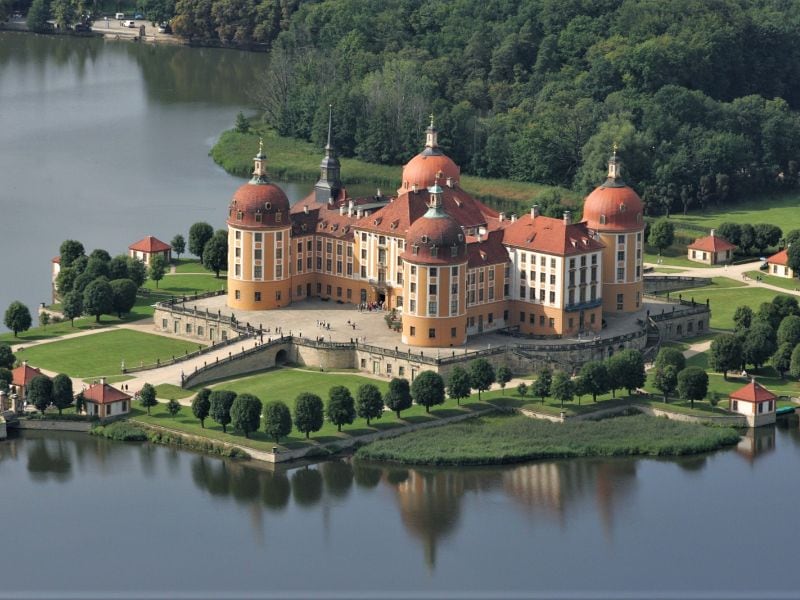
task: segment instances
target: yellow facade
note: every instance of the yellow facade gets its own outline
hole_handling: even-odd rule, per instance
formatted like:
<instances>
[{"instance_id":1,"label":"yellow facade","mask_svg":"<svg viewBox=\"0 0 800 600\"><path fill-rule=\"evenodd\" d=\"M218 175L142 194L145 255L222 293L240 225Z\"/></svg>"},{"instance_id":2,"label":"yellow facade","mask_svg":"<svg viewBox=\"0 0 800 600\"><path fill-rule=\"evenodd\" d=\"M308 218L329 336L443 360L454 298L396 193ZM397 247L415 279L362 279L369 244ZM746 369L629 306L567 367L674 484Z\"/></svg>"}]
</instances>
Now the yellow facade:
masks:
<instances>
[{"instance_id":1,"label":"yellow facade","mask_svg":"<svg viewBox=\"0 0 800 600\"><path fill-rule=\"evenodd\" d=\"M405 261L404 269L406 274L403 287L404 305L402 324L402 342L411 345L429 347L445 347L462 345L466 340L467 330L466 299L464 293L467 275L467 262L454 265L429 265L415 264Z\"/></svg>"},{"instance_id":2,"label":"yellow facade","mask_svg":"<svg viewBox=\"0 0 800 600\"><path fill-rule=\"evenodd\" d=\"M643 235L644 227L638 230L625 232L613 231L599 232L600 239L607 247L603 250L602 279L603 311L610 314L635 312L641 309L644 290L643 267Z\"/></svg>"}]
</instances>

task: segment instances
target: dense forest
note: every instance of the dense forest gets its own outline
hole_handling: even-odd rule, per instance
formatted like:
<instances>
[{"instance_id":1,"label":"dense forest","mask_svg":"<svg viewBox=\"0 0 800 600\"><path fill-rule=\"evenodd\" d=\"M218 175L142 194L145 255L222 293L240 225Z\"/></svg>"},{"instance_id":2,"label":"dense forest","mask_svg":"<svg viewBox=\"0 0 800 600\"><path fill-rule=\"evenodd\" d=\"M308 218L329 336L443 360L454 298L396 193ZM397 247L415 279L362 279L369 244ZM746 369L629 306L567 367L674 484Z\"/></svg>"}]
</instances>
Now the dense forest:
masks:
<instances>
[{"instance_id":1,"label":"dense forest","mask_svg":"<svg viewBox=\"0 0 800 600\"><path fill-rule=\"evenodd\" d=\"M419 151L429 113L435 114L441 143L465 173L564 186L583 192L600 182L613 144L618 144L628 181L642 194L651 215L726 203L758 193L798 187L800 153L800 0L451 0L174 0L139 0L148 17L171 15L175 32L196 42L271 47L262 79L254 83L253 96L267 123L281 134L323 144L329 103L334 105L336 142L341 154L383 164L400 164Z\"/></svg>"}]
</instances>

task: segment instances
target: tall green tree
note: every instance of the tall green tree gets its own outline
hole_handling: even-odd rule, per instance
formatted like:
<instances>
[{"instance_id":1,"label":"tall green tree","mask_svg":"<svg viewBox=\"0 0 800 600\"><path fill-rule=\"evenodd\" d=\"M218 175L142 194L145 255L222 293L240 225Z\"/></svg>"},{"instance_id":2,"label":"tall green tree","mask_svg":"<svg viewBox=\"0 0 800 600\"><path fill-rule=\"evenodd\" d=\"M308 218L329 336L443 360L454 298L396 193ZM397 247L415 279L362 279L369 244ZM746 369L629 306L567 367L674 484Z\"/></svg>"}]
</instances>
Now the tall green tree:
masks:
<instances>
[{"instance_id":1,"label":"tall green tree","mask_svg":"<svg viewBox=\"0 0 800 600\"><path fill-rule=\"evenodd\" d=\"M28 385L27 400L31 403L43 414L48 406L53 402L53 383L50 378L44 375L36 375Z\"/></svg>"},{"instance_id":2,"label":"tall green tree","mask_svg":"<svg viewBox=\"0 0 800 600\"><path fill-rule=\"evenodd\" d=\"M231 406L230 412L232 425L235 430L243 432L246 438L249 438L249 434L258 430L261 421L262 403L260 399L254 395L248 393L238 394ZM291 424L289 430L291 432Z\"/></svg>"},{"instance_id":3,"label":"tall green tree","mask_svg":"<svg viewBox=\"0 0 800 600\"><path fill-rule=\"evenodd\" d=\"M471 379L469 373L457 364L451 371L447 381L447 391L449 398L457 400L457 404L460 405L460 400L469 397L471 392Z\"/></svg>"},{"instance_id":4,"label":"tall green tree","mask_svg":"<svg viewBox=\"0 0 800 600\"><path fill-rule=\"evenodd\" d=\"M679 397L683 400L690 400L693 409L695 400L702 400L707 394L709 381L707 373L702 368L690 366L679 372L677 376L677 388Z\"/></svg>"},{"instance_id":5,"label":"tall green tree","mask_svg":"<svg viewBox=\"0 0 800 600\"><path fill-rule=\"evenodd\" d=\"M442 378L437 372L425 370L418 374L411 385L411 395L415 402L419 405L425 406L426 413L430 412L430 407L444 403L445 397L445 386Z\"/></svg>"},{"instance_id":6,"label":"tall green tree","mask_svg":"<svg viewBox=\"0 0 800 600\"><path fill-rule=\"evenodd\" d=\"M580 370L580 376L582 383L582 389L592 394L593 402L596 402L597 396L606 393L609 389L609 382L608 371L604 363L597 361L589 361L582 366Z\"/></svg>"},{"instance_id":7,"label":"tall green tree","mask_svg":"<svg viewBox=\"0 0 800 600\"><path fill-rule=\"evenodd\" d=\"M741 367L743 360L743 350L741 341L738 337L730 334L722 334L715 337L711 344L709 358L708 357L709 366L714 370L723 374L723 378L727 381L727 371Z\"/></svg>"},{"instance_id":8,"label":"tall green tree","mask_svg":"<svg viewBox=\"0 0 800 600\"><path fill-rule=\"evenodd\" d=\"M644 360L641 353L635 349L625 349L615 354L607 360L607 367L612 388L616 386L626 389L629 395L633 394L634 390L643 386L646 380Z\"/></svg>"},{"instance_id":9,"label":"tall green tree","mask_svg":"<svg viewBox=\"0 0 800 600\"><path fill-rule=\"evenodd\" d=\"M674 240L674 227L673 223L666 219L662 218L657 221L651 226L648 240L648 244L658 249L659 255L660 257L662 251L671 245Z\"/></svg>"},{"instance_id":10,"label":"tall green tree","mask_svg":"<svg viewBox=\"0 0 800 600\"><path fill-rule=\"evenodd\" d=\"M125 255L117 255L110 260L108 264L108 278L112 281L122 279L130 279L128 271L128 261L129 257Z\"/></svg>"},{"instance_id":11,"label":"tall green tree","mask_svg":"<svg viewBox=\"0 0 800 600\"><path fill-rule=\"evenodd\" d=\"M777 246L782 236L782 231L778 226L771 224L762 223L754 225L754 247L762 254L766 248Z\"/></svg>"},{"instance_id":12,"label":"tall green tree","mask_svg":"<svg viewBox=\"0 0 800 600\"><path fill-rule=\"evenodd\" d=\"M117 279L110 282L112 293L112 306L114 311L121 319L123 314L129 313L136 303L137 287L135 283L129 279Z\"/></svg>"},{"instance_id":13,"label":"tall green tree","mask_svg":"<svg viewBox=\"0 0 800 600\"><path fill-rule=\"evenodd\" d=\"M0 368L12 369L16 361L16 358L10 346L4 343L0 343Z\"/></svg>"},{"instance_id":14,"label":"tall green tree","mask_svg":"<svg viewBox=\"0 0 800 600\"><path fill-rule=\"evenodd\" d=\"M231 421L231 407L237 395L236 392L228 390L213 390L209 396L210 408L210 415L212 419L223 427L223 433L227 433L227 426Z\"/></svg>"},{"instance_id":15,"label":"tall green tree","mask_svg":"<svg viewBox=\"0 0 800 600\"><path fill-rule=\"evenodd\" d=\"M486 359L478 358L469 362L469 371L471 387L478 391L478 400L481 401L481 392L489 390L496 378L495 371L491 364Z\"/></svg>"},{"instance_id":16,"label":"tall green tree","mask_svg":"<svg viewBox=\"0 0 800 600\"><path fill-rule=\"evenodd\" d=\"M672 347L662 347L659 351L654 362L654 367L662 367L668 365L672 365L675 369L676 374L681 371L686 367L686 360L683 354L679 349Z\"/></svg>"},{"instance_id":17,"label":"tall green tree","mask_svg":"<svg viewBox=\"0 0 800 600\"><path fill-rule=\"evenodd\" d=\"M389 383L388 390L384 397L385 406L396 413L398 419L402 418L400 414L402 410L406 410L412 406L412 400L410 390L410 385L407 379L403 378L393 378Z\"/></svg>"},{"instance_id":18,"label":"tall green tree","mask_svg":"<svg viewBox=\"0 0 800 600\"><path fill-rule=\"evenodd\" d=\"M383 412L383 399L379 389L373 384L363 384L358 387L356 394L356 412L359 417L367 420L367 426L370 426L371 419L380 419Z\"/></svg>"},{"instance_id":19,"label":"tall green tree","mask_svg":"<svg viewBox=\"0 0 800 600\"><path fill-rule=\"evenodd\" d=\"M746 305L742 305L737 307L734 313L733 319L736 331L743 331L749 329L753 320L754 316L752 308Z\"/></svg>"},{"instance_id":20,"label":"tall green tree","mask_svg":"<svg viewBox=\"0 0 800 600\"><path fill-rule=\"evenodd\" d=\"M793 349L790 359L790 366L789 371L791 376L795 378L800 379L800 344Z\"/></svg>"},{"instance_id":21,"label":"tall green tree","mask_svg":"<svg viewBox=\"0 0 800 600\"><path fill-rule=\"evenodd\" d=\"M788 343L782 343L777 349L771 360L771 364L778 372L781 378L783 379L790 368L791 364L791 357L795 346Z\"/></svg>"},{"instance_id":22,"label":"tall green tree","mask_svg":"<svg viewBox=\"0 0 800 600\"><path fill-rule=\"evenodd\" d=\"M171 241L171 246L172 250L176 255L177 259L180 259L180 255L184 253L186 249L186 242L184 238L181 234L176 234Z\"/></svg>"},{"instance_id":23,"label":"tall green tree","mask_svg":"<svg viewBox=\"0 0 800 600\"><path fill-rule=\"evenodd\" d=\"M768 324L762 322L758 322L754 324L743 338L742 345L742 357L744 362L753 366L759 368L773 355L777 348L775 332Z\"/></svg>"},{"instance_id":24,"label":"tall green tree","mask_svg":"<svg viewBox=\"0 0 800 600\"><path fill-rule=\"evenodd\" d=\"M219 278L220 271L227 268L228 254L228 245L227 232L223 230L218 230L206 244L202 257L202 262L204 267L215 272L215 276Z\"/></svg>"},{"instance_id":25,"label":"tall green tree","mask_svg":"<svg viewBox=\"0 0 800 600\"><path fill-rule=\"evenodd\" d=\"M181 410L181 405L176 399L172 398L167 401L166 408L168 413L171 417L175 417Z\"/></svg>"},{"instance_id":26,"label":"tall green tree","mask_svg":"<svg viewBox=\"0 0 800 600\"><path fill-rule=\"evenodd\" d=\"M27 331L31 327L32 321L31 314L27 306L18 301L13 301L8 307L5 313L4 319L4 323L7 328L13 331L14 337L17 337L19 332Z\"/></svg>"},{"instance_id":27,"label":"tall green tree","mask_svg":"<svg viewBox=\"0 0 800 600\"><path fill-rule=\"evenodd\" d=\"M102 277L91 282L86 288L83 293L83 308L85 313L96 317L96 322L100 323L100 316L104 314L110 314L114 308L113 300L114 296L112 287L106 278Z\"/></svg>"},{"instance_id":28,"label":"tall green tree","mask_svg":"<svg viewBox=\"0 0 800 600\"><path fill-rule=\"evenodd\" d=\"M158 289L160 280L162 280L165 275L167 267L166 260L162 254L153 255L150 260L150 264L148 274L150 279L156 282L156 286Z\"/></svg>"},{"instance_id":29,"label":"tall green tree","mask_svg":"<svg viewBox=\"0 0 800 600\"><path fill-rule=\"evenodd\" d=\"M209 416L210 408L210 396L212 392L209 388L202 388L196 395L192 402L191 408L193 415L201 422L201 428L204 428L204 421Z\"/></svg>"},{"instance_id":30,"label":"tall green tree","mask_svg":"<svg viewBox=\"0 0 800 600\"><path fill-rule=\"evenodd\" d=\"M665 404L668 400L668 396L676 389L678 382L678 372L673 364L665 364L660 366L656 366L654 370L653 385L663 393L664 400Z\"/></svg>"},{"instance_id":31,"label":"tall green tree","mask_svg":"<svg viewBox=\"0 0 800 600\"><path fill-rule=\"evenodd\" d=\"M544 366L539 372L535 381L533 381L530 390L533 396L538 396L541 400L543 405L545 397L549 396L551 392L552 377L552 373L550 369Z\"/></svg>"},{"instance_id":32,"label":"tall green tree","mask_svg":"<svg viewBox=\"0 0 800 600\"><path fill-rule=\"evenodd\" d=\"M507 366L503 365L496 370L496 381L500 386L503 392L507 383L512 379L513 375L510 369Z\"/></svg>"},{"instance_id":33,"label":"tall green tree","mask_svg":"<svg viewBox=\"0 0 800 600\"><path fill-rule=\"evenodd\" d=\"M326 416L329 421L337 426L337 431L341 432L341 426L352 424L356 416L354 401L350 390L344 386L334 386L330 388L328 402L326 408Z\"/></svg>"},{"instance_id":34,"label":"tall green tree","mask_svg":"<svg viewBox=\"0 0 800 600\"><path fill-rule=\"evenodd\" d=\"M145 383L142 387L139 393L140 403L147 411L149 416L151 413L151 407L158 405L155 388L151 384Z\"/></svg>"},{"instance_id":35,"label":"tall green tree","mask_svg":"<svg viewBox=\"0 0 800 600\"><path fill-rule=\"evenodd\" d=\"M292 429L292 420L289 408L286 404L280 401L272 401L266 403L264 407L264 413L265 431L276 443L280 443L280 438L288 436Z\"/></svg>"},{"instance_id":36,"label":"tall green tree","mask_svg":"<svg viewBox=\"0 0 800 600\"><path fill-rule=\"evenodd\" d=\"M202 222L197 222L190 227L189 234L188 247L190 252L199 258L202 258L206 243L211 239L214 234L214 230L208 223Z\"/></svg>"},{"instance_id":37,"label":"tall green tree","mask_svg":"<svg viewBox=\"0 0 800 600\"><path fill-rule=\"evenodd\" d=\"M298 431L305 434L306 439L309 439L310 433L318 431L321 429L324 423L324 408L322 399L318 395L308 392L303 392L296 397L294 411L294 424Z\"/></svg>"},{"instance_id":38,"label":"tall green tree","mask_svg":"<svg viewBox=\"0 0 800 600\"><path fill-rule=\"evenodd\" d=\"M792 315L788 315L782 319L777 331L777 343L780 345L786 343L790 344L794 346L800 343L800 316Z\"/></svg>"},{"instance_id":39,"label":"tall green tree","mask_svg":"<svg viewBox=\"0 0 800 600\"><path fill-rule=\"evenodd\" d=\"M74 398L73 386L72 381L68 375L62 373L55 376L52 381L52 400L58 411L61 416L62 410L72 405Z\"/></svg>"},{"instance_id":40,"label":"tall green tree","mask_svg":"<svg viewBox=\"0 0 800 600\"><path fill-rule=\"evenodd\" d=\"M551 394L554 399L560 402L561 409L563 410L565 402L570 402L573 400L575 393L575 387L569 375L559 370L554 373L551 388Z\"/></svg>"},{"instance_id":41,"label":"tall green tree","mask_svg":"<svg viewBox=\"0 0 800 600\"><path fill-rule=\"evenodd\" d=\"M146 267L142 261L132 257L128 257L127 264L128 278L132 280L139 288L144 284L147 275L146 271Z\"/></svg>"},{"instance_id":42,"label":"tall green tree","mask_svg":"<svg viewBox=\"0 0 800 600\"><path fill-rule=\"evenodd\" d=\"M80 292L72 291L64 296L62 302L62 312L65 318L70 319L71 324L74 328L74 319L80 317L83 313L83 296Z\"/></svg>"},{"instance_id":43,"label":"tall green tree","mask_svg":"<svg viewBox=\"0 0 800 600\"><path fill-rule=\"evenodd\" d=\"M59 262L61 269L70 268L75 260L85 255L85 248L81 242L74 240L65 240L61 245L59 251ZM28 26L32 28L29 22Z\"/></svg>"}]
</instances>

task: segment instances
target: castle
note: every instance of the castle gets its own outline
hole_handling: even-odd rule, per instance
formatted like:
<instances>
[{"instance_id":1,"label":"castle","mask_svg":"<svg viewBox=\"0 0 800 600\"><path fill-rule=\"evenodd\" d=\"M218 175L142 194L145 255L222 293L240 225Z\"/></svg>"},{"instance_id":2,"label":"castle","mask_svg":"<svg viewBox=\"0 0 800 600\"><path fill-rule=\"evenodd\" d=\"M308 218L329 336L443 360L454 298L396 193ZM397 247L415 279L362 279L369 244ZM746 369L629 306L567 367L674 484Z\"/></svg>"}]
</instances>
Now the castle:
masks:
<instances>
[{"instance_id":1,"label":"castle","mask_svg":"<svg viewBox=\"0 0 800 600\"><path fill-rule=\"evenodd\" d=\"M415 347L450 347L464 344L468 336L513 326L523 334L551 337L599 333L604 315L636 312L642 307L644 222L642 200L622 179L616 149L609 161L607 179L586 197L581 222L573 222L569 211L560 218L543 217L535 206L522 217L496 212L470 195L460 187L460 169L438 146L437 131L431 118L424 149L403 167L401 186L394 197L350 198L341 182L339 161L331 141L330 123L320 177L309 196L292 206L282 189L268 179L263 146L255 157L253 177L235 191L228 210L228 307L241 310L275 310L311 296L346 303L374 303L402 314L402 342Z\"/></svg>"}]
</instances>

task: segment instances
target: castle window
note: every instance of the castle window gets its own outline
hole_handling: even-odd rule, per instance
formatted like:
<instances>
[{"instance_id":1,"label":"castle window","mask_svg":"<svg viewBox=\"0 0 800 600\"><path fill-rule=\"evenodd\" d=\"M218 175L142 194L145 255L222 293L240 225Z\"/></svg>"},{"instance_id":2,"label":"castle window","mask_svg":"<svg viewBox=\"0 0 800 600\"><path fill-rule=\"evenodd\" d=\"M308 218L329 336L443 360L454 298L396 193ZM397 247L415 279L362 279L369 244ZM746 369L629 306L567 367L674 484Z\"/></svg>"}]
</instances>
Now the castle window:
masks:
<instances>
[{"instance_id":1,"label":"castle window","mask_svg":"<svg viewBox=\"0 0 800 600\"><path fill-rule=\"evenodd\" d=\"M254 293L254 298L256 302L260 302L261 300L261 292L257 291L255 292Z\"/></svg>"},{"instance_id":2,"label":"castle window","mask_svg":"<svg viewBox=\"0 0 800 600\"><path fill-rule=\"evenodd\" d=\"M276 242L282 242L282 232L277 232L275 235Z\"/></svg>"},{"instance_id":3,"label":"castle window","mask_svg":"<svg viewBox=\"0 0 800 600\"><path fill-rule=\"evenodd\" d=\"M235 290L235 298L236 300L240 300L241 296L241 294L240 290Z\"/></svg>"},{"instance_id":4,"label":"castle window","mask_svg":"<svg viewBox=\"0 0 800 600\"><path fill-rule=\"evenodd\" d=\"M436 336L436 332L435 328L430 328L428 334L429 338L435 338Z\"/></svg>"},{"instance_id":5,"label":"castle window","mask_svg":"<svg viewBox=\"0 0 800 600\"><path fill-rule=\"evenodd\" d=\"M262 216L261 212L256 212L255 217L256 222L260 223L262 220Z\"/></svg>"},{"instance_id":6,"label":"castle window","mask_svg":"<svg viewBox=\"0 0 800 600\"><path fill-rule=\"evenodd\" d=\"M237 211L237 220L242 220L243 216L243 212L241 211Z\"/></svg>"},{"instance_id":7,"label":"castle window","mask_svg":"<svg viewBox=\"0 0 800 600\"><path fill-rule=\"evenodd\" d=\"M455 245L451 247L451 257L457 257L458 253L458 247Z\"/></svg>"},{"instance_id":8,"label":"castle window","mask_svg":"<svg viewBox=\"0 0 800 600\"><path fill-rule=\"evenodd\" d=\"M263 274L262 273L262 267L260 266L255 266L253 271L253 275L254 279L262 279Z\"/></svg>"},{"instance_id":9,"label":"castle window","mask_svg":"<svg viewBox=\"0 0 800 600\"><path fill-rule=\"evenodd\" d=\"M418 251L419 247L417 245L413 245L412 248L412 255L418 255Z\"/></svg>"},{"instance_id":10,"label":"castle window","mask_svg":"<svg viewBox=\"0 0 800 600\"><path fill-rule=\"evenodd\" d=\"M263 238L263 234L259 232L255 232L257 233L254 233L254 241L257 243L261 243Z\"/></svg>"},{"instance_id":11,"label":"castle window","mask_svg":"<svg viewBox=\"0 0 800 600\"><path fill-rule=\"evenodd\" d=\"M281 299L281 291L276 291L275 294L276 301L280 301Z\"/></svg>"},{"instance_id":12,"label":"castle window","mask_svg":"<svg viewBox=\"0 0 800 600\"><path fill-rule=\"evenodd\" d=\"M265 202L265 206L264 204L266 210L270 210L271 208L271 203L269 202Z\"/></svg>"},{"instance_id":13,"label":"castle window","mask_svg":"<svg viewBox=\"0 0 800 600\"><path fill-rule=\"evenodd\" d=\"M435 246L434 246L430 248L430 253L432 257L437 257L438 255L438 248Z\"/></svg>"},{"instance_id":14,"label":"castle window","mask_svg":"<svg viewBox=\"0 0 800 600\"><path fill-rule=\"evenodd\" d=\"M415 328L416 327L412 326L410 328L410 336L413 337L415 336Z\"/></svg>"},{"instance_id":15,"label":"castle window","mask_svg":"<svg viewBox=\"0 0 800 600\"><path fill-rule=\"evenodd\" d=\"M429 269L429 273L430 277L437 277L438 275L438 271L436 267L432 267Z\"/></svg>"}]
</instances>

